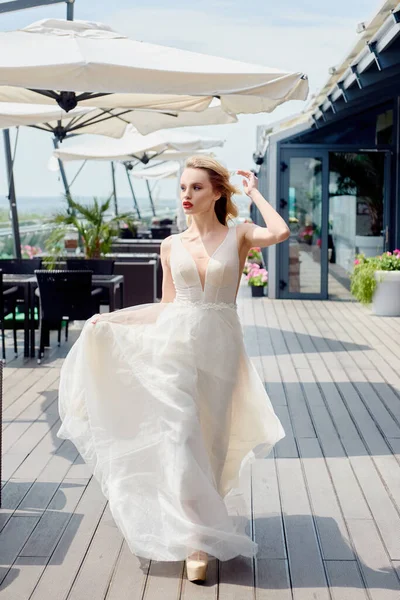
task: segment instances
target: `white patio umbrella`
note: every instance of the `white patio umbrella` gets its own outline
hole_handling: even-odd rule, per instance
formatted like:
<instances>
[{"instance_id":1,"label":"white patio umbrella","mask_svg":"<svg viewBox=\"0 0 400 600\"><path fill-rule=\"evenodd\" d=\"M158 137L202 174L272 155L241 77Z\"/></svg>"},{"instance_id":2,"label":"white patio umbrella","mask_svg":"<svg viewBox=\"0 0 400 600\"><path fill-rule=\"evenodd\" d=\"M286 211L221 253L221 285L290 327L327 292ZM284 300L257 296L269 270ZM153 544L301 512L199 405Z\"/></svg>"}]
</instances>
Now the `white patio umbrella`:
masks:
<instances>
[{"instance_id":1,"label":"white patio umbrella","mask_svg":"<svg viewBox=\"0 0 400 600\"><path fill-rule=\"evenodd\" d=\"M136 158L146 164L150 158L154 158L169 150L173 150L188 153L224 145L224 140L217 138L212 138L188 131L174 129L162 130L143 136L128 124L123 138L117 139L103 138L98 141L69 147L65 149L58 149L53 152L53 156L64 162L78 160L131 161Z\"/></svg>"},{"instance_id":2,"label":"white patio umbrella","mask_svg":"<svg viewBox=\"0 0 400 600\"><path fill-rule=\"evenodd\" d=\"M223 111L218 100L218 104L201 112L166 111L162 112L140 109L135 110L119 109L105 110L96 108L84 107L78 107L67 113L57 106L18 103L0 102L0 129L5 129L17 126L29 126L50 132L60 141L69 135L89 133L119 138L124 134L127 124L131 123L138 131L144 135L163 128L171 128L185 126L228 124L237 122L237 117Z\"/></svg>"},{"instance_id":3,"label":"white patio umbrella","mask_svg":"<svg viewBox=\"0 0 400 600\"><path fill-rule=\"evenodd\" d=\"M136 178L141 179L156 180L168 178L176 176L180 169L180 163L176 161L170 160L172 161L166 161L162 163L156 164L143 169L137 170L132 170L131 175Z\"/></svg>"},{"instance_id":4,"label":"white patio umbrella","mask_svg":"<svg viewBox=\"0 0 400 600\"><path fill-rule=\"evenodd\" d=\"M307 76L300 72L291 73L259 65L131 40L102 23L48 19L36 22L21 30L0 33L0 87L0 101L44 104L57 102L67 112L78 105L99 108L149 108L161 110L180 110L201 111L208 107L213 98L219 97L223 110L234 114L268 112L287 100L296 99L304 100L308 92Z\"/></svg>"},{"instance_id":5,"label":"white patio umbrella","mask_svg":"<svg viewBox=\"0 0 400 600\"><path fill-rule=\"evenodd\" d=\"M131 125L127 125L125 135L119 140L107 138L100 140L95 144L91 143L81 144L74 147L70 146L66 149L56 149L53 153L53 157L64 162L81 160L119 161L124 163L136 210L140 214L139 209L129 175L133 174L131 162L136 160L146 164L151 160L157 158L179 160L182 168L183 162L190 154L224 145L225 140L203 136L197 133L175 129L162 130L143 136L134 129ZM178 222L184 224L178 213L182 209L178 193L177 200ZM146 182L153 212L155 214L151 192L147 179Z\"/></svg>"}]
</instances>

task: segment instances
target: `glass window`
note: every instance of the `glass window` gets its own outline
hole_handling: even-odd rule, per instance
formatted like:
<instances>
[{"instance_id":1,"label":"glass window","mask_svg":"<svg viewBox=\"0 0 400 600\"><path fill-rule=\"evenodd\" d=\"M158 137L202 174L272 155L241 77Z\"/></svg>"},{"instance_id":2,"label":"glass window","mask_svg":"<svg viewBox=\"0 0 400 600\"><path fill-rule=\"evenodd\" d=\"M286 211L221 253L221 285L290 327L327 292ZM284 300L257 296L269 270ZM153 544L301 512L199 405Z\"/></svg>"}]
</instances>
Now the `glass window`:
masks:
<instances>
[{"instance_id":1,"label":"glass window","mask_svg":"<svg viewBox=\"0 0 400 600\"><path fill-rule=\"evenodd\" d=\"M320 293L321 289L321 220L322 198L322 163L319 158L305 157L291 157L290 162L289 199L289 225L291 233L289 240L289 293Z\"/></svg>"},{"instance_id":2,"label":"glass window","mask_svg":"<svg viewBox=\"0 0 400 600\"><path fill-rule=\"evenodd\" d=\"M393 110L388 110L378 115L376 121L376 137L375 144L392 144L393 140Z\"/></svg>"},{"instance_id":3,"label":"glass window","mask_svg":"<svg viewBox=\"0 0 400 600\"><path fill-rule=\"evenodd\" d=\"M358 153L332 152L329 155L330 181L329 186L329 239L328 243L329 253L329 294L339 296L337 281L349 288L348 280L349 274L352 270L355 254L362 253L368 256L375 256L383 251L383 234L384 181L385 165L384 152L362 152ZM336 281L335 286L330 285Z\"/></svg>"}]
</instances>

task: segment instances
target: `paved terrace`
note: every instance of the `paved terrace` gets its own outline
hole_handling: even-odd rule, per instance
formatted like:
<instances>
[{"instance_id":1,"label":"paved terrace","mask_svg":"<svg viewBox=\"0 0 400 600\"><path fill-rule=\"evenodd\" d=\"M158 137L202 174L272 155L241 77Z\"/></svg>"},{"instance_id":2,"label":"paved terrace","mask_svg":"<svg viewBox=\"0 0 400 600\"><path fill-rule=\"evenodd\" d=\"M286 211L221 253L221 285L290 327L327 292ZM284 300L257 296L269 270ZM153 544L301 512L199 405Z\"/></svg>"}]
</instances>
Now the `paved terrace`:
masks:
<instances>
[{"instance_id":1,"label":"paved terrace","mask_svg":"<svg viewBox=\"0 0 400 600\"><path fill-rule=\"evenodd\" d=\"M249 354L264 381L287 434L269 458L257 461L243 479L251 508L249 529L260 547L260 558L254 561L241 557L225 563L211 562L207 584L200 586L187 582L183 563L165 563L140 560L131 554L115 525L100 490L72 444L58 439L57 389L60 366L79 330L71 329L71 342L52 349L39 367L34 360L19 358L8 362L5 369L3 507L0 511L0 600L175 600L182 598L189 600L290 600L400 600L400 319L374 317L354 302L275 301L250 297L248 287L240 287L239 308Z\"/></svg>"}]
</instances>

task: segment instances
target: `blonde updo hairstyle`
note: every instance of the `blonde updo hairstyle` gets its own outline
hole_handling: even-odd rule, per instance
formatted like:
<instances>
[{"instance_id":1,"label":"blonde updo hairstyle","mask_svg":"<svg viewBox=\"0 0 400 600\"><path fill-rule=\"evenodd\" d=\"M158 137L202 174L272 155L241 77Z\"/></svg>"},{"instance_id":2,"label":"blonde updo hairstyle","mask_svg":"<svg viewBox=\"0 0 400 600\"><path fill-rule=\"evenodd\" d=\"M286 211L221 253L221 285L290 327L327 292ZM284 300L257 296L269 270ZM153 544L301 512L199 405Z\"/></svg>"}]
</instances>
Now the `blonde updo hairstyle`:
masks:
<instances>
[{"instance_id":1,"label":"blonde updo hairstyle","mask_svg":"<svg viewBox=\"0 0 400 600\"><path fill-rule=\"evenodd\" d=\"M230 183L230 173L225 167L216 160L206 155L193 155L186 160L185 164L185 168L195 168L205 170L208 174L214 192L221 193L221 197L215 202L215 213L218 219L223 225L227 225L228 220L238 216L239 212L237 207L232 198L233 194L238 194L242 193L239 189ZM188 226L191 221L191 215L187 215Z\"/></svg>"}]
</instances>

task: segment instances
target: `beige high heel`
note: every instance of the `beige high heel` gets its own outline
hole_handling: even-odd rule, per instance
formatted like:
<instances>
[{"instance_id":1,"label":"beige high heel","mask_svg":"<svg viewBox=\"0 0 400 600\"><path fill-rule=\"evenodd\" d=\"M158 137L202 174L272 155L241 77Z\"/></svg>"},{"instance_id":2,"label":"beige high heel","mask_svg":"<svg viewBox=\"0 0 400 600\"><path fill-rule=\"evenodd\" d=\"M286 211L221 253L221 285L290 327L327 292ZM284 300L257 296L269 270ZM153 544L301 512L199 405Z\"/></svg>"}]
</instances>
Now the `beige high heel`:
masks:
<instances>
[{"instance_id":1,"label":"beige high heel","mask_svg":"<svg viewBox=\"0 0 400 600\"><path fill-rule=\"evenodd\" d=\"M203 551L194 551L187 557L186 562L187 580L194 582L204 582L206 578L207 569L208 563L208 554Z\"/></svg>"}]
</instances>

